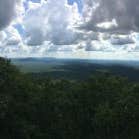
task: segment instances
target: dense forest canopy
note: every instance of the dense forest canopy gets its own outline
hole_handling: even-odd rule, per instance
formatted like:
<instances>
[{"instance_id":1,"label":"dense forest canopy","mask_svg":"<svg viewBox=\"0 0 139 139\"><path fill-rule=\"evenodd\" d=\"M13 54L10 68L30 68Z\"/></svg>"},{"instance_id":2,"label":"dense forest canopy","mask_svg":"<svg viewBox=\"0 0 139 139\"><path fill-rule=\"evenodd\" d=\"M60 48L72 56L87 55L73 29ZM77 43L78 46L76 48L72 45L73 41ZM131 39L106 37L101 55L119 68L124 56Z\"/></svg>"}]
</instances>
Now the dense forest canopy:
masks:
<instances>
[{"instance_id":1,"label":"dense forest canopy","mask_svg":"<svg viewBox=\"0 0 139 139\"><path fill-rule=\"evenodd\" d=\"M35 79L27 75L22 73L6 59L0 57L0 138L3 139L138 139L139 137L139 83L135 83L131 82L124 78L107 74L90 76L90 78L86 81L74 81L66 80L38 79L40 78Z\"/></svg>"}]
</instances>

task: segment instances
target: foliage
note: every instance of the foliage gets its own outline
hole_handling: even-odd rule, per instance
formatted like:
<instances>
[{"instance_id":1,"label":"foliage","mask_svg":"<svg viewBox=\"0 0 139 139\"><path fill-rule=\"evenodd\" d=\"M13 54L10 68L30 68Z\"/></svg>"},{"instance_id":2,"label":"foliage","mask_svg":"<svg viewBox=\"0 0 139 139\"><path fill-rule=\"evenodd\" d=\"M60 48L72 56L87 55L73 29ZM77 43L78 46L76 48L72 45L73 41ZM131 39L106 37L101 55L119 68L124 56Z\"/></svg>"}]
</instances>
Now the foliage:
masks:
<instances>
[{"instance_id":1,"label":"foliage","mask_svg":"<svg viewBox=\"0 0 139 139\"><path fill-rule=\"evenodd\" d=\"M113 139L138 139L139 137L139 83L130 83L127 79L119 77L106 74L93 76L89 80L80 82L78 81L58 80L44 79L40 78L33 79L29 76L22 73L14 66L10 64L10 61L2 58L0 58L0 138L5 139L74 139Z\"/></svg>"}]
</instances>

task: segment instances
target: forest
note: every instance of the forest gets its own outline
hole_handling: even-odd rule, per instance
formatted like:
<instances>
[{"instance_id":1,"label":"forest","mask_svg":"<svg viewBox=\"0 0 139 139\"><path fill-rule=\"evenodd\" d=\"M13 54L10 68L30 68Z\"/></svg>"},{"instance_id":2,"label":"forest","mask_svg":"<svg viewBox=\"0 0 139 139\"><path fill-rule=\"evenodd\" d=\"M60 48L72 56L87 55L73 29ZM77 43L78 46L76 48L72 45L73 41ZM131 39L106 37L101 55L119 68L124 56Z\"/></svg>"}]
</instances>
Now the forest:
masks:
<instances>
[{"instance_id":1,"label":"forest","mask_svg":"<svg viewBox=\"0 0 139 139\"><path fill-rule=\"evenodd\" d=\"M50 78L35 78L28 75L20 71L17 67L13 65L9 59L0 58L0 139L138 139L139 137L139 82L132 82L125 78L120 76L116 76L108 74L95 74L91 75L87 80L82 80L80 81L64 79L55 80Z\"/></svg>"}]
</instances>

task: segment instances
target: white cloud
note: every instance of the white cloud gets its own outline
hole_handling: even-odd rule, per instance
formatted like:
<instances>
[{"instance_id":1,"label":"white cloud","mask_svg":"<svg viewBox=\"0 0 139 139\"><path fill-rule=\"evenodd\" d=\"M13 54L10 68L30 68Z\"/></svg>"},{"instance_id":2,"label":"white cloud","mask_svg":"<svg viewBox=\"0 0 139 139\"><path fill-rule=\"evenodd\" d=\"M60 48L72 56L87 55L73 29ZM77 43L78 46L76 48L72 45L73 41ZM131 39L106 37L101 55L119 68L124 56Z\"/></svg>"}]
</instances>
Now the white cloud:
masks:
<instances>
[{"instance_id":1,"label":"white cloud","mask_svg":"<svg viewBox=\"0 0 139 139\"><path fill-rule=\"evenodd\" d=\"M39 3L34 3L31 1L29 1L28 4L28 9L30 10L34 10L38 8L43 4Z\"/></svg>"},{"instance_id":2,"label":"white cloud","mask_svg":"<svg viewBox=\"0 0 139 139\"><path fill-rule=\"evenodd\" d=\"M134 44L135 42L135 41L132 35L112 35L111 38L111 43L114 45L121 45L130 44Z\"/></svg>"},{"instance_id":3,"label":"white cloud","mask_svg":"<svg viewBox=\"0 0 139 139\"><path fill-rule=\"evenodd\" d=\"M4 40L5 40L7 36L5 32L4 31L0 31L0 44L2 44Z\"/></svg>"},{"instance_id":4,"label":"white cloud","mask_svg":"<svg viewBox=\"0 0 139 139\"><path fill-rule=\"evenodd\" d=\"M22 40L20 35L18 31L17 32L17 28L16 30L13 26L10 26L4 30L6 34L6 36L4 45L18 45L21 41Z\"/></svg>"},{"instance_id":5,"label":"white cloud","mask_svg":"<svg viewBox=\"0 0 139 139\"><path fill-rule=\"evenodd\" d=\"M112 19L112 21L110 21L99 23L96 25L98 28L107 29L111 29L117 27L118 27L118 25L115 19Z\"/></svg>"},{"instance_id":6,"label":"white cloud","mask_svg":"<svg viewBox=\"0 0 139 139\"><path fill-rule=\"evenodd\" d=\"M66 0L59 1L55 0L48 0L48 2L47 3L40 6L37 6L37 8L32 8L32 5L31 7L26 14L25 18L23 23L26 31L27 37L27 41L26 39L27 44L32 45L39 45L43 44L44 41L51 41L53 44L58 45L66 45L73 44L76 40L76 36L77 38L75 31L73 27L79 19L79 15L77 7L77 5L73 5L73 6L68 5Z\"/></svg>"}]
</instances>

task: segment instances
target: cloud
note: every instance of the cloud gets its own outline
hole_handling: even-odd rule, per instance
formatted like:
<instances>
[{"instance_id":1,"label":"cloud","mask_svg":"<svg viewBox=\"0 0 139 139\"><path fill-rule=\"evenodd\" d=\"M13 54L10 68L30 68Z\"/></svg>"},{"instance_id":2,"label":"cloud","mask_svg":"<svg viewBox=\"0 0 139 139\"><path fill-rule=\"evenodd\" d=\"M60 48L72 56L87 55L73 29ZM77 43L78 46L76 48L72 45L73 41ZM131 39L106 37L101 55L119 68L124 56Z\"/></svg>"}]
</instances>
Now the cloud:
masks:
<instances>
[{"instance_id":1,"label":"cloud","mask_svg":"<svg viewBox=\"0 0 139 139\"><path fill-rule=\"evenodd\" d=\"M8 56L12 55L13 56L19 54L20 57L20 53L25 51L24 50L24 48L23 50L21 46L22 42L22 39L17 29L15 28L11 25L12 26L10 26L6 28L2 31L0 31L0 55L3 56ZM24 54L28 54L26 53L28 52L24 53Z\"/></svg>"},{"instance_id":2,"label":"cloud","mask_svg":"<svg viewBox=\"0 0 139 139\"><path fill-rule=\"evenodd\" d=\"M15 12L14 9L15 11L15 7L16 1L15 0L11 1L12 0L1 0L0 3L0 29L4 28L5 27L9 24L13 17L15 13Z\"/></svg>"},{"instance_id":3,"label":"cloud","mask_svg":"<svg viewBox=\"0 0 139 139\"><path fill-rule=\"evenodd\" d=\"M138 20L139 12L139 1L137 0L83 0L83 6L81 0L76 0L72 1L68 0L30 0L1 0L0 3L0 54L31 55L35 54L38 55L44 55L48 52L78 52L82 51L86 52L93 51L109 52L122 51L131 52L139 50L139 18Z\"/></svg>"},{"instance_id":4,"label":"cloud","mask_svg":"<svg viewBox=\"0 0 139 139\"><path fill-rule=\"evenodd\" d=\"M23 0L0 0L0 30L1 30L10 24L10 22L14 19L22 12L23 12L23 8L24 9L22 5Z\"/></svg>"},{"instance_id":5,"label":"cloud","mask_svg":"<svg viewBox=\"0 0 139 139\"><path fill-rule=\"evenodd\" d=\"M87 51L102 51L105 52L103 51L107 52L111 52L116 50L113 46L109 41L110 40L88 40L86 41L81 41L78 45L76 49L78 50L76 51L80 50Z\"/></svg>"},{"instance_id":6,"label":"cloud","mask_svg":"<svg viewBox=\"0 0 139 139\"><path fill-rule=\"evenodd\" d=\"M4 40L5 40L7 36L5 32L4 31L0 31L0 44L2 44Z\"/></svg>"},{"instance_id":7,"label":"cloud","mask_svg":"<svg viewBox=\"0 0 139 139\"><path fill-rule=\"evenodd\" d=\"M86 41L85 50L86 51L100 51L101 50L102 52L103 48L103 45L102 47L98 41L88 41L87 43Z\"/></svg>"},{"instance_id":8,"label":"cloud","mask_svg":"<svg viewBox=\"0 0 139 139\"><path fill-rule=\"evenodd\" d=\"M130 35L112 35L111 38L111 43L114 45L121 45L130 44L134 44L135 42L134 38Z\"/></svg>"},{"instance_id":9,"label":"cloud","mask_svg":"<svg viewBox=\"0 0 139 139\"><path fill-rule=\"evenodd\" d=\"M23 23L25 28L26 34L27 40L26 38L26 43L29 45L42 45L44 41L49 41L55 45L68 45L73 44L75 43L78 36L77 35L75 32L74 28L72 26L75 24L79 17L78 9L76 4L72 5L68 5L66 0L59 1L55 0L51 1L52 0L48 0L46 4L39 4L41 3L32 4L31 8L27 10L26 16Z\"/></svg>"},{"instance_id":10,"label":"cloud","mask_svg":"<svg viewBox=\"0 0 139 139\"><path fill-rule=\"evenodd\" d=\"M16 28L12 27L14 26L10 26L4 30L5 35L6 33L4 40L3 39L3 44L4 46L11 45L18 45L22 40L22 39L19 33Z\"/></svg>"},{"instance_id":11,"label":"cloud","mask_svg":"<svg viewBox=\"0 0 139 139\"><path fill-rule=\"evenodd\" d=\"M117 27L111 28L110 32L111 31L117 31L121 33L122 32L128 32L132 30L137 31L139 30L139 21L138 16L139 18L139 1L137 0L99 0L84 0L84 5L85 5L83 10L84 20L85 22L84 27L87 29L99 30L99 27L97 27L98 24L103 23L110 22L114 19L117 24ZM108 30L109 30L109 28L105 28Z\"/></svg>"},{"instance_id":12,"label":"cloud","mask_svg":"<svg viewBox=\"0 0 139 139\"><path fill-rule=\"evenodd\" d=\"M99 23L96 25L98 28L107 29L116 28L118 25L115 19L111 19L113 20L109 22L110 21L106 22Z\"/></svg>"},{"instance_id":13,"label":"cloud","mask_svg":"<svg viewBox=\"0 0 139 139\"><path fill-rule=\"evenodd\" d=\"M26 31L27 35L26 33L27 37L25 41L26 44L29 45L33 46L38 45L42 45L44 41L44 37L43 30L40 29L40 28L34 27L36 28L31 28L28 30L26 30L27 32Z\"/></svg>"}]
</instances>

